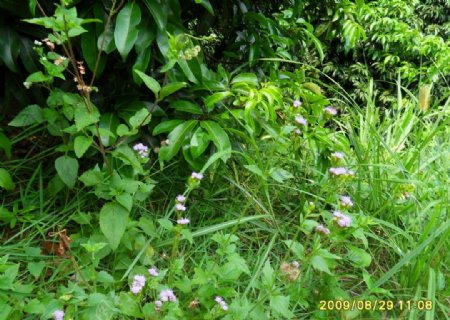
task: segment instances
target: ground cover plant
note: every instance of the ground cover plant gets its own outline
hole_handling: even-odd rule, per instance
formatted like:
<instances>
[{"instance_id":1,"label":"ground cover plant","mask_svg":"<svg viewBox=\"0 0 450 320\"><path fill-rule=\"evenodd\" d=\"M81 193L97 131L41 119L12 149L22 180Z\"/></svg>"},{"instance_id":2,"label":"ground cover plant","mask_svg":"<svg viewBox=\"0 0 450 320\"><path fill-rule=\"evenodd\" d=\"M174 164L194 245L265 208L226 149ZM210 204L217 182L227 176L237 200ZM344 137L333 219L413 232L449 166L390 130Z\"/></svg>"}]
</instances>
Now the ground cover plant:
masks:
<instances>
[{"instance_id":1,"label":"ground cover plant","mask_svg":"<svg viewBox=\"0 0 450 320\"><path fill-rule=\"evenodd\" d=\"M426 319L449 319L449 150L449 64L448 15L450 7L448 1L247 1L169 0L115 1L0 1L0 64L2 81L0 126L0 319Z\"/></svg>"}]
</instances>

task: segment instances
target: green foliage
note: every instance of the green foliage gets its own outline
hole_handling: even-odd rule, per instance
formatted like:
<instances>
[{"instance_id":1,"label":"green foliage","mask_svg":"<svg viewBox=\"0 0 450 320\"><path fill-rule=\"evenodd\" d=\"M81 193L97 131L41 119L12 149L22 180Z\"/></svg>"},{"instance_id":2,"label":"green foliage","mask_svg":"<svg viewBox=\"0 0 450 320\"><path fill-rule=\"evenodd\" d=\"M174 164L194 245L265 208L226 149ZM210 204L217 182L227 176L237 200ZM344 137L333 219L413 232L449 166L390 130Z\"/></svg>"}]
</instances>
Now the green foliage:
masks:
<instances>
[{"instance_id":1,"label":"green foliage","mask_svg":"<svg viewBox=\"0 0 450 320\"><path fill-rule=\"evenodd\" d=\"M409 318L448 315L446 278L450 225L448 217L448 94L444 85L449 55L444 13L431 10L419 20L417 14L442 5L431 1L406 2L401 0L364 1L162 1L158 0L94 2L64 1L55 6L52 1L17 3L1 0L0 27L0 62L5 66L2 101L6 107L0 130L0 176L2 243L0 251L0 319L56 318L55 311L64 310L66 319L255 319L400 318L411 310L389 309L322 310L321 301L426 300L434 305L433 310L415 310Z\"/></svg>"}]
</instances>

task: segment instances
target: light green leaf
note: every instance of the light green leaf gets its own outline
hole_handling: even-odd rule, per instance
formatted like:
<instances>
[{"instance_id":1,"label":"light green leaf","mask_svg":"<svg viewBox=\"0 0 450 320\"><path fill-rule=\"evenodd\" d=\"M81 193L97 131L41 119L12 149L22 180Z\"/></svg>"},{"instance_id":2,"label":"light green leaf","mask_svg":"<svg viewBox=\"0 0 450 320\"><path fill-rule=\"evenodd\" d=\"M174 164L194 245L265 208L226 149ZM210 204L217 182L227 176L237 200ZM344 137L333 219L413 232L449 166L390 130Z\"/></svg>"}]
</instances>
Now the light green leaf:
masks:
<instances>
[{"instance_id":1,"label":"light green leaf","mask_svg":"<svg viewBox=\"0 0 450 320\"><path fill-rule=\"evenodd\" d=\"M167 161L171 159L178 153L190 131L197 125L198 121L196 120L189 120L179 125L169 134L168 138L170 142L168 146L163 146L165 147L160 148L159 156L160 160Z\"/></svg>"},{"instance_id":2,"label":"light green leaf","mask_svg":"<svg viewBox=\"0 0 450 320\"><path fill-rule=\"evenodd\" d=\"M255 174L261 177L265 178L265 176L261 169L256 165L244 165L245 168Z\"/></svg>"},{"instance_id":3,"label":"light green leaf","mask_svg":"<svg viewBox=\"0 0 450 320\"><path fill-rule=\"evenodd\" d=\"M140 126L142 126L147 124L150 122L151 118L150 112L146 109L148 108L143 108L139 110L129 119L129 122L132 127L133 128L137 128Z\"/></svg>"},{"instance_id":4,"label":"light green leaf","mask_svg":"<svg viewBox=\"0 0 450 320\"><path fill-rule=\"evenodd\" d=\"M214 11L212 6L209 0L195 0L195 3L202 5L211 15L214 15Z\"/></svg>"},{"instance_id":5,"label":"light green leaf","mask_svg":"<svg viewBox=\"0 0 450 320\"><path fill-rule=\"evenodd\" d=\"M11 176L7 170L2 168L0 168L0 187L4 188L5 190L10 191L14 189L15 187L15 185L13 181L12 180Z\"/></svg>"},{"instance_id":6,"label":"light green leaf","mask_svg":"<svg viewBox=\"0 0 450 320\"><path fill-rule=\"evenodd\" d=\"M90 112L84 103L83 104L79 104L75 107L74 111L74 115L75 123L77 130L80 131L86 127L99 121L100 119L100 114L98 110L95 106L92 105Z\"/></svg>"},{"instance_id":7,"label":"light green leaf","mask_svg":"<svg viewBox=\"0 0 450 320\"><path fill-rule=\"evenodd\" d=\"M118 195L115 197L116 201L124 207L129 211L131 211L133 204L133 198L130 194L126 193L121 193L123 194Z\"/></svg>"},{"instance_id":8,"label":"light green leaf","mask_svg":"<svg viewBox=\"0 0 450 320\"><path fill-rule=\"evenodd\" d=\"M58 174L61 179L69 188L74 188L78 173L79 165L77 160L68 156L62 156L57 158L55 162L55 167Z\"/></svg>"},{"instance_id":9,"label":"light green leaf","mask_svg":"<svg viewBox=\"0 0 450 320\"><path fill-rule=\"evenodd\" d=\"M214 93L214 94L207 97L204 101L206 108L207 106L208 111L210 111L213 109L214 109L215 104L232 95L233 95L232 92L228 91L224 91L226 92L220 92Z\"/></svg>"},{"instance_id":10,"label":"light green leaf","mask_svg":"<svg viewBox=\"0 0 450 320\"><path fill-rule=\"evenodd\" d=\"M289 172L288 171L281 168L276 168L270 172L270 176L275 180L278 182L283 183L285 180L294 178L294 176Z\"/></svg>"},{"instance_id":11,"label":"light green leaf","mask_svg":"<svg viewBox=\"0 0 450 320\"><path fill-rule=\"evenodd\" d=\"M105 236L109 242L110 246L114 251L118 248L121 238L122 238L127 226L129 213L124 207L119 204L114 202L111 202L104 205L101 210L99 216L100 228L102 232Z\"/></svg>"},{"instance_id":12,"label":"light green leaf","mask_svg":"<svg viewBox=\"0 0 450 320\"><path fill-rule=\"evenodd\" d=\"M354 246L348 245L348 253L347 255L349 260L351 261L357 266L364 268L368 267L371 263L372 260L371 255L362 249L358 248Z\"/></svg>"},{"instance_id":13,"label":"light green leaf","mask_svg":"<svg viewBox=\"0 0 450 320\"><path fill-rule=\"evenodd\" d=\"M207 120L200 123L202 128L203 128L208 132L209 136L217 148L219 152L224 151L231 150L231 143L229 139L228 135L222 127L217 123L213 121ZM222 161L226 161L230 158L230 154L227 154L222 157Z\"/></svg>"},{"instance_id":14,"label":"light green leaf","mask_svg":"<svg viewBox=\"0 0 450 320\"><path fill-rule=\"evenodd\" d=\"M134 2L126 4L118 14L117 16L115 29L114 34L114 38L116 47L123 59L125 60L137 40L139 30L135 27L141 22L141 12L139 6Z\"/></svg>"},{"instance_id":15,"label":"light green leaf","mask_svg":"<svg viewBox=\"0 0 450 320\"><path fill-rule=\"evenodd\" d=\"M74 149L75 153L78 158L81 158L84 154L89 148L92 144L93 143L93 139L92 137L82 136L77 136L74 140Z\"/></svg>"},{"instance_id":16,"label":"light green leaf","mask_svg":"<svg viewBox=\"0 0 450 320\"><path fill-rule=\"evenodd\" d=\"M241 73L234 77L231 83L231 84L240 83L242 82L252 86L257 86L258 84L258 80L257 76L253 73Z\"/></svg>"},{"instance_id":17,"label":"light green leaf","mask_svg":"<svg viewBox=\"0 0 450 320\"><path fill-rule=\"evenodd\" d=\"M154 136L158 135L162 133L169 132L171 131L180 124L184 122L183 120L179 119L174 119L172 120L164 121L160 123L154 128L152 133Z\"/></svg>"},{"instance_id":18,"label":"light green leaf","mask_svg":"<svg viewBox=\"0 0 450 320\"><path fill-rule=\"evenodd\" d=\"M155 97L158 97L158 93L160 92L161 88L160 84L153 78L147 75L140 71L135 69L134 71L143 81L146 86L154 93Z\"/></svg>"},{"instance_id":19,"label":"light green leaf","mask_svg":"<svg viewBox=\"0 0 450 320\"><path fill-rule=\"evenodd\" d=\"M170 106L171 107L178 111L194 114L200 115L204 114L200 106L195 103L185 100L178 100L171 103Z\"/></svg>"},{"instance_id":20,"label":"light green leaf","mask_svg":"<svg viewBox=\"0 0 450 320\"><path fill-rule=\"evenodd\" d=\"M273 312L284 317L285 318L289 319L295 316L289 308L290 297L288 296L276 295L270 298L270 307Z\"/></svg>"},{"instance_id":21,"label":"light green leaf","mask_svg":"<svg viewBox=\"0 0 450 320\"><path fill-rule=\"evenodd\" d=\"M319 255L315 255L311 260L311 263L314 269L325 272L329 274L331 274L330 270L329 269L328 263L326 259Z\"/></svg>"},{"instance_id":22,"label":"light green leaf","mask_svg":"<svg viewBox=\"0 0 450 320\"><path fill-rule=\"evenodd\" d=\"M37 279L41 274L46 264L44 261L39 261L41 262L31 262L27 264L27 268L30 273L33 277Z\"/></svg>"},{"instance_id":23,"label":"light green leaf","mask_svg":"<svg viewBox=\"0 0 450 320\"><path fill-rule=\"evenodd\" d=\"M208 146L210 141L210 138L208 134L203 130L199 127L194 133L191 139L190 143L191 147L190 150L191 154L194 159L199 157L200 155L204 153L204 152Z\"/></svg>"},{"instance_id":24,"label":"light green leaf","mask_svg":"<svg viewBox=\"0 0 450 320\"><path fill-rule=\"evenodd\" d=\"M44 121L44 117L43 112L41 107L37 105L32 105L28 106L24 109L8 124L9 126L18 127L26 126L38 123L42 123Z\"/></svg>"},{"instance_id":25,"label":"light green leaf","mask_svg":"<svg viewBox=\"0 0 450 320\"><path fill-rule=\"evenodd\" d=\"M168 84L161 89L159 100L163 100L164 98L181 89L185 87L186 87L187 83L185 82L173 82Z\"/></svg>"},{"instance_id":26,"label":"light green leaf","mask_svg":"<svg viewBox=\"0 0 450 320\"><path fill-rule=\"evenodd\" d=\"M120 294L119 301L119 307L122 313L125 315L136 318L142 318L143 314L140 310L140 306L137 301L130 296L130 293L121 292Z\"/></svg>"}]
</instances>

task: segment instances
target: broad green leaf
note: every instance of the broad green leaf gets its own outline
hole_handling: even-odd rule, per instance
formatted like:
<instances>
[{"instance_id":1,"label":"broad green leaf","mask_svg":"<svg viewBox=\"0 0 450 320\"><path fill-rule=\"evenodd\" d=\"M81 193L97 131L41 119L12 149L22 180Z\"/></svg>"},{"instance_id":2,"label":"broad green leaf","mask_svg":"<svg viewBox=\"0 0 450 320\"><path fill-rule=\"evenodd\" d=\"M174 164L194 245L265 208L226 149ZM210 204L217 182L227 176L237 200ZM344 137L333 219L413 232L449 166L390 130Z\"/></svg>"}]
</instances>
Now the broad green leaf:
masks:
<instances>
[{"instance_id":1,"label":"broad green leaf","mask_svg":"<svg viewBox=\"0 0 450 320\"><path fill-rule=\"evenodd\" d=\"M133 197L128 193L123 193L119 195L118 195L115 197L116 201L129 211L131 211L133 204Z\"/></svg>"},{"instance_id":2,"label":"broad green leaf","mask_svg":"<svg viewBox=\"0 0 450 320\"><path fill-rule=\"evenodd\" d=\"M164 98L181 89L185 87L186 87L187 83L185 82L173 82L168 84L161 89L159 100L163 100Z\"/></svg>"},{"instance_id":3,"label":"broad green leaf","mask_svg":"<svg viewBox=\"0 0 450 320\"><path fill-rule=\"evenodd\" d=\"M170 120L164 121L160 123L153 129L152 134L155 136L160 134L163 133L172 131L173 129L185 121L181 120L182 119L172 119L174 120Z\"/></svg>"},{"instance_id":4,"label":"broad green leaf","mask_svg":"<svg viewBox=\"0 0 450 320\"><path fill-rule=\"evenodd\" d=\"M55 167L58 174L61 179L69 188L74 188L78 174L79 165L77 160L68 156L62 156L57 158L55 162Z\"/></svg>"},{"instance_id":5,"label":"broad green leaf","mask_svg":"<svg viewBox=\"0 0 450 320\"><path fill-rule=\"evenodd\" d=\"M146 86L154 93L155 97L158 97L159 91L160 93L161 88L160 84L153 78L149 76L138 70L134 70L134 71L143 81Z\"/></svg>"},{"instance_id":6,"label":"broad green leaf","mask_svg":"<svg viewBox=\"0 0 450 320\"><path fill-rule=\"evenodd\" d=\"M21 111L8 125L10 126L19 127L26 126L38 123L42 123L44 121L44 117L43 112L41 107L37 105L30 105Z\"/></svg>"},{"instance_id":7,"label":"broad green leaf","mask_svg":"<svg viewBox=\"0 0 450 320\"><path fill-rule=\"evenodd\" d=\"M243 83L242 82L252 86L257 86L258 84L258 80L257 76L253 73L240 73L242 74L238 74L236 77L235 76L231 82L231 84L239 83Z\"/></svg>"},{"instance_id":8,"label":"broad green leaf","mask_svg":"<svg viewBox=\"0 0 450 320\"><path fill-rule=\"evenodd\" d=\"M81 42L81 48L84 60L85 60L88 67L93 73L97 62L98 54L98 48L97 44L98 40L97 34L96 32L97 28L94 24L86 25L87 32L83 33L80 38ZM100 56L100 60L99 60L96 72L96 76L100 75L103 71L106 65L106 61L104 56Z\"/></svg>"},{"instance_id":9,"label":"broad green leaf","mask_svg":"<svg viewBox=\"0 0 450 320\"><path fill-rule=\"evenodd\" d=\"M114 35L115 44L124 61L133 47L138 37L138 32L137 26L141 20L141 11L139 5L134 2L126 4L118 14L116 20Z\"/></svg>"},{"instance_id":10,"label":"broad green leaf","mask_svg":"<svg viewBox=\"0 0 450 320\"><path fill-rule=\"evenodd\" d=\"M202 128L203 128L208 132L209 136L219 151L224 151L231 150L231 144L228 135L222 127L217 123L213 121L207 120L200 123ZM222 157L223 161L227 161L230 157L230 153Z\"/></svg>"},{"instance_id":11,"label":"broad green leaf","mask_svg":"<svg viewBox=\"0 0 450 320\"><path fill-rule=\"evenodd\" d=\"M100 129L104 129L110 131L108 132L116 133L117 131L117 127L118 127L120 123L119 119L116 114L112 113L102 113L99 124L100 134L101 140L104 146L107 147L114 143L116 140L116 136L114 135L112 136L106 132L105 132Z\"/></svg>"},{"instance_id":12,"label":"broad green leaf","mask_svg":"<svg viewBox=\"0 0 450 320\"><path fill-rule=\"evenodd\" d=\"M110 246L114 251L117 249L124 234L127 226L129 213L124 207L119 204L114 202L111 202L104 205L101 210L99 216L100 229L105 236L109 242Z\"/></svg>"},{"instance_id":13,"label":"broad green leaf","mask_svg":"<svg viewBox=\"0 0 450 320\"><path fill-rule=\"evenodd\" d=\"M160 148L159 157L160 160L167 161L173 158L178 152L184 143L185 140L188 136L189 132L193 130L193 128L197 125L198 121L196 120L189 120L179 125L169 134L168 138L170 142L168 146L163 146L165 147Z\"/></svg>"},{"instance_id":14,"label":"broad green leaf","mask_svg":"<svg viewBox=\"0 0 450 320\"><path fill-rule=\"evenodd\" d=\"M159 29L159 30L164 31L167 23L167 15L163 5L156 0L144 0L145 5L146 5L154 19Z\"/></svg>"},{"instance_id":15,"label":"broad green leaf","mask_svg":"<svg viewBox=\"0 0 450 320\"><path fill-rule=\"evenodd\" d=\"M91 110L88 110L88 109L84 103L80 103L75 107L74 112L74 118L77 131L80 131L90 125L96 123L100 120L100 114L97 108L93 105L91 105Z\"/></svg>"},{"instance_id":16,"label":"broad green leaf","mask_svg":"<svg viewBox=\"0 0 450 320\"><path fill-rule=\"evenodd\" d=\"M108 54L112 52L116 49L116 46L114 40L114 32L112 28L113 27L108 27L98 38L97 42L97 46L98 50L104 52Z\"/></svg>"},{"instance_id":17,"label":"broad green leaf","mask_svg":"<svg viewBox=\"0 0 450 320\"><path fill-rule=\"evenodd\" d=\"M226 91L224 92L220 92L214 93L214 94L207 97L204 101L206 108L207 106L208 111L212 111L212 109L214 109L215 104L232 95L233 95L230 91Z\"/></svg>"},{"instance_id":18,"label":"broad green leaf","mask_svg":"<svg viewBox=\"0 0 450 320\"><path fill-rule=\"evenodd\" d=\"M364 268L368 267L371 263L372 259L371 255L364 250L356 247L354 246L348 245L348 251L347 255L349 260L353 262L356 266Z\"/></svg>"},{"instance_id":19,"label":"broad green leaf","mask_svg":"<svg viewBox=\"0 0 450 320\"><path fill-rule=\"evenodd\" d=\"M276 168L270 172L270 176L275 180L278 182L283 183L285 180L294 178L294 176L289 172L288 171L281 168Z\"/></svg>"},{"instance_id":20,"label":"broad green leaf","mask_svg":"<svg viewBox=\"0 0 450 320\"><path fill-rule=\"evenodd\" d=\"M210 138L208 134L203 130L199 127L194 133L192 136L190 143L190 151L193 158L195 159L202 155L208 146L210 141Z\"/></svg>"},{"instance_id":21,"label":"broad green leaf","mask_svg":"<svg viewBox=\"0 0 450 320\"><path fill-rule=\"evenodd\" d=\"M311 263L314 269L325 272L329 274L331 274L330 270L329 269L328 262L326 259L319 255L315 255L311 260Z\"/></svg>"},{"instance_id":22,"label":"broad green leaf","mask_svg":"<svg viewBox=\"0 0 450 320\"><path fill-rule=\"evenodd\" d=\"M15 187L15 185L13 181L12 180L11 176L7 170L2 168L0 168L0 187L8 191L10 191L14 189Z\"/></svg>"},{"instance_id":23,"label":"broad green leaf","mask_svg":"<svg viewBox=\"0 0 450 320\"><path fill-rule=\"evenodd\" d=\"M17 55L18 57L19 51L20 43L18 34L14 30L14 28L9 27L5 27L1 26L0 29L0 61L3 61L7 68L14 72L18 72L19 71L16 65Z\"/></svg>"},{"instance_id":24,"label":"broad green leaf","mask_svg":"<svg viewBox=\"0 0 450 320\"><path fill-rule=\"evenodd\" d=\"M140 71L144 73L147 69L151 59L151 50L147 49L145 49L140 52L139 52L135 62L132 68L132 70L136 70ZM133 79L135 83L140 85L142 83L142 79L134 72L132 73Z\"/></svg>"},{"instance_id":25,"label":"broad green leaf","mask_svg":"<svg viewBox=\"0 0 450 320\"><path fill-rule=\"evenodd\" d=\"M92 144L93 143L93 139L92 137L82 136L77 136L74 140L74 151L75 153L78 158L81 158L84 154L89 148Z\"/></svg>"},{"instance_id":26,"label":"broad green leaf","mask_svg":"<svg viewBox=\"0 0 450 320\"><path fill-rule=\"evenodd\" d=\"M265 178L265 176L261 169L256 165L244 165L245 168L255 174L261 177Z\"/></svg>"},{"instance_id":27,"label":"broad green leaf","mask_svg":"<svg viewBox=\"0 0 450 320\"><path fill-rule=\"evenodd\" d=\"M184 100L176 100L170 104L170 108L171 107L178 111L194 114L201 115L203 114L203 111L199 105L190 101Z\"/></svg>"},{"instance_id":28,"label":"broad green leaf","mask_svg":"<svg viewBox=\"0 0 450 320\"><path fill-rule=\"evenodd\" d=\"M137 318L142 318L143 315L140 309L140 306L136 299L132 298L130 293L121 292L119 298L119 307L121 311L124 315L132 317L136 319Z\"/></svg>"},{"instance_id":29,"label":"broad green leaf","mask_svg":"<svg viewBox=\"0 0 450 320\"><path fill-rule=\"evenodd\" d=\"M10 158L11 156L11 149L12 145L10 139L8 139L8 137L1 132L0 133L0 148L3 149L7 157Z\"/></svg>"},{"instance_id":30,"label":"broad green leaf","mask_svg":"<svg viewBox=\"0 0 450 320\"><path fill-rule=\"evenodd\" d=\"M129 119L129 122L132 127L133 128L137 128L140 126L141 126L145 125L149 123L151 119L151 115L147 108L143 108L139 110Z\"/></svg>"},{"instance_id":31,"label":"broad green leaf","mask_svg":"<svg viewBox=\"0 0 450 320\"><path fill-rule=\"evenodd\" d=\"M212 6L209 0L195 0L195 3L202 5L211 15L214 15L214 11Z\"/></svg>"},{"instance_id":32,"label":"broad green leaf","mask_svg":"<svg viewBox=\"0 0 450 320\"><path fill-rule=\"evenodd\" d=\"M33 277L37 279L41 274L46 264L44 261L39 261L41 262L31 262L27 264L27 268L30 273Z\"/></svg>"},{"instance_id":33,"label":"broad green leaf","mask_svg":"<svg viewBox=\"0 0 450 320\"><path fill-rule=\"evenodd\" d=\"M270 298L270 307L272 311L276 314L288 319L289 319L295 316L289 308L290 298L289 296L276 295L271 297Z\"/></svg>"}]
</instances>

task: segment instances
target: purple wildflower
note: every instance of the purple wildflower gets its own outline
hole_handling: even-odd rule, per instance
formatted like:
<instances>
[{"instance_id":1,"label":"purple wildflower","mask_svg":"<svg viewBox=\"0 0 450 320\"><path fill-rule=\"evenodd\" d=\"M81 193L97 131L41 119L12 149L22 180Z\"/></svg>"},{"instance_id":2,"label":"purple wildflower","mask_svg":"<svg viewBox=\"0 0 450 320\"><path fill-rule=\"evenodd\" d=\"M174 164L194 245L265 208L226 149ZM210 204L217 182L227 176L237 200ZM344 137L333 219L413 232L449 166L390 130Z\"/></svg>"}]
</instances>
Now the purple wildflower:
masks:
<instances>
[{"instance_id":1,"label":"purple wildflower","mask_svg":"<svg viewBox=\"0 0 450 320\"><path fill-rule=\"evenodd\" d=\"M215 296L217 297L213 300L218 303L222 310L226 311L228 310L228 306L226 302L219 296Z\"/></svg>"},{"instance_id":2,"label":"purple wildflower","mask_svg":"<svg viewBox=\"0 0 450 320\"><path fill-rule=\"evenodd\" d=\"M181 211L186 211L187 209L183 204L179 203L178 202L175 206L176 210Z\"/></svg>"},{"instance_id":3,"label":"purple wildflower","mask_svg":"<svg viewBox=\"0 0 450 320\"><path fill-rule=\"evenodd\" d=\"M133 150L137 152L142 158L144 158L148 157L148 147L141 143L139 143L133 146Z\"/></svg>"},{"instance_id":4,"label":"purple wildflower","mask_svg":"<svg viewBox=\"0 0 450 320\"><path fill-rule=\"evenodd\" d=\"M303 103L299 100L294 100L293 105L295 108L300 107L302 104Z\"/></svg>"},{"instance_id":5,"label":"purple wildflower","mask_svg":"<svg viewBox=\"0 0 450 320\"><path fill-rule=\"evenodd\" d=\"M176 201L180 203L184 203L186 201L186 197L182 195L178 195L176 198Z\"/></svg>"},{"instance_id":6,"label":"purple wildflower","mask_svg":"<svg viewBox=\"0 0 450 320\"><path fill-rule=\"evenodd\" d=\"M169 289L165 289L167 290L162 290L160 293L160 299L162 302L166 302L170 301L173 302L177 300L176 296L175 296L173 291Z\"/></svg>"},{"instance_id":7,"label":"purple wildflower","mask_svg":"<svg viewBox=\"0 0 450 320\"><path fill-rule=\"evenodd\" d=\"M315 228L316 232L321 233L326 235L330 234L330 230L322 225L323 224L320 224Z\"/></svg>"},{"instance_id":8,"label":"purple wildflower","mask_svg":"<svg viewBox=\"0 0 450 320\"><path fill-rule=\"evenodd\" d=\"M344 159L345 156L344 153L340 152L335 152L331 154L331 156L333 159L340 160Z\"/></svg>"},{"instance_id":9,"label":"purple wildflower","mask_svg":"<svg viewBox=\"0 0 450 320\"><path fill-rule=\"evenodd\" d=\"M328 114L329 115L333 116L337 114L337 109L334 108L330 106L324 108L324 112Z\"/></svg>"},{"instance_id":10,"label":"purple wildflower","mask_svg":"<svg viewBox=\"0 0 450 320\"><path fill-rule=\"evenodd\" d=\"M204 176L202 175L204 174L193 172L192 171L191 178L198 180L202 180Z\"/></svg>"},{"instance_id":11,"label":"purple wildflower","mask_svg":"<svg viewBox=\"0 0 450 320\"><path fill-rule=\"evenodd\" d=\"M137 294L140 293L145 285L146 280L144 276L142 275L135 275L130 290L133 294Z\"/></svg>"},{"instance_id":12,"label":"purple wildflower","mask_svg":"<svg viewBox=\"0 0 450 320\"><path fill-rule=\"evenodd\" d=\"M155 267L151 267L153 268L148 269L149 274L152 276L157 277L159 274L158 269Z\"/></svg>"},{"instance_id":13,"label":"purple wildflower","mask_svg":"<svg viewBox=\"0 0 450 320\"><path fill-rule=\"evenodd\" d=\"M307 120L300 116L296 116L295 119L296 122L301 125L306 126L307 126Z\"/></svg>"},{"instance_id":14,"label":"purple wildflower","mask_svg":"<svg viewBox=\"0 0 450 320\"><path fill-rule=\"evenodd\" d=\"M351 197L347 196L341 196L341 198L340 198L342 206L347 207L352 207L354 205L352 201Z\"/></svg>"},{"instance_id":15,"label":"purple wildflower","mask_svg":"<svg viewBox=\"0 0 450 320\"><path fill-rule=\"evenodd\" d=\"M182 218L177 220L177 224L184 225L191 223L189 222L191 221L187 218Z\"/></svg>"},{"instance_id":16,"label":"purple wildflower","mask_svg":"<svg viewBox=\"0 0 450 320\"><path fill-rule=\"evenodd\" d=\"M349 227L352 221L351 217L347 215L343 214L339 211L335 211L334 210L333 215L336 219L337 224L341 227Z\"/></svg>"},{"instance_id":17,"label":"purple wildflower","mask_svg":"<svg viewBox=\"0 0 450 320\"><path fill-rule=\"evenodd\" d=\"M65 314L63 310L57 310L53 312L53 316L55 320L63 320Z\"/></svg>"}]
</instances>

